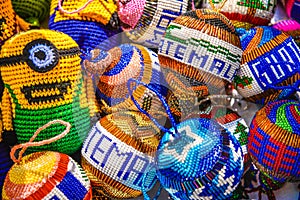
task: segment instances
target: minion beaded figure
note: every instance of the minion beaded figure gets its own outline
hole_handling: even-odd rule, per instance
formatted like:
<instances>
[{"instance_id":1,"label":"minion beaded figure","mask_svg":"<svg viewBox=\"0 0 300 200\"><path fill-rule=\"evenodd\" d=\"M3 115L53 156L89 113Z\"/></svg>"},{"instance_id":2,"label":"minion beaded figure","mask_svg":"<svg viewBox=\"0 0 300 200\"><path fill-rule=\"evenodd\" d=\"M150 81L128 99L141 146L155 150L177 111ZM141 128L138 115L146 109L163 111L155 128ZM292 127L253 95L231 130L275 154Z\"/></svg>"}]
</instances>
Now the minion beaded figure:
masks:
<instances>
[{"instance_id":1,"label":"minion beaded figure","mask_svg":"<svg viewBox=\"0 0 300 200\"><path fill-rule=\"evenodd\" d=\"M56 30L67 34L73 38L78 44L84 54L82 55L85 56L91 50L99 45L101 49L107 50L113 47L118 44L118 36L112 37L119 32L117 14L117 6L113 0L99 0L95 1L91 0L87 1L83 0L52 0L51 3L49 25L49 29Z\"/></svg>"},{"instance_id":2,"label":"minion beaded figure","mask_svg":"<svg viewBox=\"0 0 300 200\"><path fill-rule=\"evenodd\" d=\"M277 4L277 0L270 0L266 1L262 0L250 0L252 1L244 0L229 0L219 11L226 16L226 17L232 21L233 25L237 28L242 28L249 29L255 26L265 26L269 24L273 16L274 16L275 8ZM203 8L211 8L213 3L217 8L223 2L219 0L203 0Z\"/></svg>"},{"instance_id":3,"label":"minion beaded figure","mask_svg":"<svg viewBox=\"0 0 300 200\"><path fill-rule=\"evenodd\" d=\"M243 50L244 50L241 63L241 67L238 71L234 79L235 84L238 92L243 96L245 100L256 103L263 104L274 100L287 98L295 93L299 89L300 79L299 67L298 65L300 61L300 50L292 37L282 32L271 27L261 26L263 27L256 27L251 29L241 37L241 42Z\"/></svg>"},{"instance_id":4,"label":"minion beaded figure","mask_svg":"<svg viewBox=\"0 0 300 200\"><path fill-rule=\"evenodd\" d=\"M120 199L129 198L134 198L141 195L143 190L148 191L153 187L157 180L154 165L154 155L160 139L160 131L151 120L141 113L137 111L122 111L107 115L100 119L94 126L90 132L85 142L81 151L82 155L82 162L81 164L91 181L96 194L101 194L111 198L116 198Z\"/></svg>"},{"instance_id":5,"label":"minion beaded figure","mask_svg":"<svg viewBox=\"0 0 300 200\"><path fill-rule=\"evenodd\" d=\"M56 142L39 147L34 147L28 148L29 152L48 150L56 151L71 154L78 150L82 144L90 127L90 121L89 110L82 76L80 61L81 63L79 48L75 41L66 34L50 30L32 30L20 33L9 40L3 45L0 55L0 69L5 88L2 98L2 107L3 129L4 133L9 134L15 132L19 143L27 142L36 129L50 120L55 119L62 119L72 124L71 130L67 136ZM38 141L52 137L59 133L63 127L58 124L54 124L50 128L43 131L36 139Z\"/></svg>"},{"instance_id":6,"label":"minion beaded figure","mask_svg":"<svg viewBox=\"0 0 300 200\"><path fill-rule=\"evenodd\" d=\"M35 26L40 26L40 23L48 17L49 15L50 6L51 0L41 0L37 1L33 0L12 0L13 9L14 9L16 13L32 25Z\"/></svg>"},{"instance_id":7,"label":"minion beaded figure","mask_svg":"<svg viewBox=\"0 0 300 200\"><path fill-rule=\"evenodd\" d=\"M13 147L10 155L15 163L11 168L6 176L3 188L2 198L3 200L24 199L43 199L86 200L92 200L92 190L90 182L86 175L85 171L70 157L68 155L56 152L49 151L37 152L22 157L22 154L28 146L37 146L53 142L54 140L58 140L67 134L71 126L70 124L60 120L56 120L47 123L47 124L37 130L29 142L22 144ZM34 138L39 134L41 130L48 127L52 124L57 122L62 125L66 126L66 130L53 138L37 142L33 142ZM22 148L17 159L14 154L18 148Z\"/></svg>"},{"instance_id":8,"label":"minion beaded figure","mask_svg":"<svg viewBox=\"0 0 300 200\"><path fill-rule=\"evenodd\" d=\"M299 125L300 121L299 110L300 106L299 102L290 100L282 100L280 101L276 101L269 103L257 112L252 121L250 127L248 151L254 163L263 175L262 179L265 189L270 190L279 188L287 181L300 181L300 136Z\"/></svg>"},{"instance_id":9,"label":"minion beaded figure","mask_svg":"<svg viewBox=\"0 0 300 200\"><path fill-rule=\"evenodd\" d=\"M12 5L11 0L0 0L0 6L1 4L0 11L0 50L4 42L14 35L22 30L26 30L30 28L29 24L27 23L17 15L13 9Z\"/></svg>"},{"instance_id":10,"label":"minion beaded figure","mask_svg":"<svg viewBox=\"0 0 300 200\"><path fill-rule=\"evenodd\" d=\"M177 115L184 118L186 114L190 114L190 110L196 112L199 108L190 106L198 103L197 101L205 97L209 94L215 94L217 95L226 93L226 89L232 82L237 70L240 66L242 51L239 38L232 23L226 17L215 10L201 9L197 9L186 13L178 17L170 23L164 36L161 41L158 52L160 64L165 78L176 98L178 98L179 106L174 103L170 104L173 114ZM187 107L189 111L184 113ZM183 104L182 111L180 111Z\"/></svg>"}]
</instances>

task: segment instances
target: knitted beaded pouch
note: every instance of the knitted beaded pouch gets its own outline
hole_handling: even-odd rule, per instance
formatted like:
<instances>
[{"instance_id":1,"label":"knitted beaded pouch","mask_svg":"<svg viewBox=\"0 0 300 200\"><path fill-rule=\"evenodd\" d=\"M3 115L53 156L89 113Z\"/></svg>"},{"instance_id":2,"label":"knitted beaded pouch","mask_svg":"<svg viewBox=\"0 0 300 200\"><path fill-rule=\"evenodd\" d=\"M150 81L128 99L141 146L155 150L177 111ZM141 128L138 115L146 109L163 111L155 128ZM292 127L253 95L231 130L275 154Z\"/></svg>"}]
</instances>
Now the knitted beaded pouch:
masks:
<instances>
[{"instance_id":1,"label":"knitted beaded pouch","mask_svg":"<svg viewBox=\"0 0 300 200\"><path fill-rule=\"evenodd\" d=\"M61 0L52 0L50 10L49 29L55 30L66 33L74 39L78 44L82 50L84 54L83 56L91 50L100 45L101 48L107 50L113 47L118 44L119 36L115 34L120 32L118 25L118 21L116 16L117 6L113 0L91 0L87 1L83 0L64 0L62 3Z\"/></svg>"},{"instance_id":2,"label":"knitted beaded pouch","mask_svg":"<svg viewBox=\"0 0 300 200\"><path fill-rule=\"evenodd\" d=\"M43 22L49 15L50 6L51 0L37 0L39 1L33 0L12 0L13 9L14 9L16 13L28 22L35 26L40 26L40 22Z\"/></svg>"},{"instance_id":3,"label":"knitted beaded pouch","mask_svg":"<svg viewBox=\"0 0 300 200\"><path fill-rule=\"evenodd\" d=\"M154 155L160 139L160 130L146 116L139 112L135 111L124 111L107 115L99 120L94 126L90 132L85 142L81 151L82 155L82 165L91 181L93 187L96 192L112 198L133 198L141 195L142 191L147 191L152 188L156 181L155 167L153 167L154 161Z\"/></svg>"},{"instance_id":4,"label":"knitted beaded pouch","mask_svg":"<svg viewBox=\"0 0 300 200\"><path fill-rule=\"evenodd\" d=\"M128 31L134 28L137 24L143 13L145 5L146 5L146 0L119 0L118 5L118 15L120 19L122 29Z\"/></svg>"},{"instance_id":5,"label":"knitted beaded pouch","mask_svg":"<svg viewBox=\"0 0 300 200\"><path fill-rule=\"evenodd\" d=\"M6 175L13 164L13 162L10 158L9 151L10 153L10 149L9 146L2 142L0 142L0 197L2 197L2 189Z\"/></svg>"},{"instance_id":6,"label":"knitted beaded pouch","mask_svg":"<svg viewBox=\"0 0 300 200\"><path fill-rule=\"evenodd\" d=\"M262 104L278 99L286 98L293 94L299 89L300 79L299 67L298 65L300 61L300 49L294 41L292 37L282 32L271 27L261 26L263 27L256 27L251 29L241 37L241 42L243 50L244 50L242 58L241 67L234 79L234 82L238 91L247 101Z\"/></svg>"},{"instance_id":7,"label":"knitted beaded pouch","mask_svg":"<svg viewBox=\"0 0 300 200\"><path fill-rule=\"evenodd\" d=\"M299 14L300 10L300 1L298 0L281 0L281 1L283 4L285 8L286 12L288 16L289 17L294 19L300 23L300 18Z\"/></svg>"},{"instance_id":8,"label":"knitted beaded pouch","mask_svg":"<svg viewBox=\"0 0 300 200\"><path fill-rule=\"evenodd\" d=\"M27 23L17 15L13 9L11 0L0 0L0 6L1 4L0 11L0 50L4 42L17 33L23 30L26 30L30 28L29 24Z\"/></svg>"},{"instance_id":9,"label":"knitted beaded pouch","mask_svg":"<svg viewBox=\"0 0 300 200\"><path fill-rule=\"evenodd\" d=\"M222 7L221 12L223 14L232 21L233 25L237 28L241 28L250 29L251 27L268 25L270 22L274 14L275 8L277 4L276 0L263 1L259 0L244 1L236 0L230 0ZM202 6L205 8L211 8L212 6L221 4L222 1L218 0L204 0Z\"/></svg>"},{"instance_id":10,"label":"knitted beaded pouch","mask_svg":"<svg viewBox=\"0 0 300 200\"><path fill-rule=\"evenodd\" d=\"M2 98L2 109L3 127L4 133L9 134L15 131L19 143L27 142L37 128L49 121L57 118L71 123L72 127L67 136L56 142L44 146L27 148L29 152L48 150L56 151L68 154L72 154L80 148L90 128L90 122L89 109L87 101L85 88L82 76L80 61L81 63L79 48L75 41L66 34L50 30L31 30L16 35L6 42L2 47L0 54L0 69L5 88ZM47 139L54 136L62 130L63 126L54 123L50 128L43 131L36 139L36 141Z\"/></svg>"},{"instance_id":11,"label":"knitted beaded pouch","mask_svg":"<svg viewBox=\"0 0 300 200\"><path fill-rule=\"evenodd\" d=\"M49 151L38 152L27 155L22 158L22 154L27 146L35 145L41 145L62 138L70 129L71 125L60 120L56 120L48 123L39 129L30 140L30 142L15 146L11 152L11 157L15 163L10 169L5 179L2 195L2 200L17 199L31 199L72 200L76 199L81 200L88 200L92 199L92 188L85 172L72 158L65 154ZM58 122L64 124L68 128L62 133L54 138L40 142L33 142L35 137L43 128L47 127L51 124ZM17 160L15 157L15 151L20 148L22 149Z\"/></svg>"},{"instance_id":12,"label":"knitted beaded pouch","mask_svg":"<svg viewBox=\"0 0 300 200\"><path fill-rule=\"evenodd\" d=\"M299 164L300 156L300 131L299 127L300 119L300 106L299 102L288 100L282 100L269 103L256 113L251 123L249 137L248 151L253 161L260 171L276 181L281 182L300 179L300 168Z\"/></svg>"},{"instance_id":13,"label":"knitted beaded pouch","mask_svg":"<svg viewBox=\"0 0 300 200\"><path fill-rule=\"evenodd\" d=\"M149 84L156 84L162 94L165 93L164 80L163 76L161 73L157 54L150 50L140 45L132 44L122 44L112 49L107 52L101 51L98 49L93 50L87 60L84 61L85 68L92 73L99 76L99 82L97 83L96 94L97 99L100 103L100 105L104 104L101 109L105 113L116 112L122 110L137 110L133 103L129 97L129 93L127 87L127 83L130 78L135 78ZM140 86L134 89L133 96L137 99L144 109L150 112L155 112L161 110L161 105L160 101L153 97L153 94L143 86Z\"/></svg>"},{"instance_id":14,"label":"knitted beaded pouch","mask_svg":"<svg viewBox=\"0 0 300 200\"><path fill-rule=\"evenodd\" d=\"M170 22L183 13L187 11L189 0L146 0L144 7L143 14L132 31L126 32L127 35L133 42L141 44L151 48L158 48L161 38Z\"/></svg>"},{"instance_id":15,"label":"knitted beaded pouch","mask_svg":"<svg viewBox=\"0 0 300 200\"><path fill-rule=\"evenodd\" d=\"M243 172L243 158L242 150L239 143L233 135L214 121L206 118L192 118L176 124L165 99L152 87L136 80L130 80L146 86L157 94L164 106L172 124L172 128L167 129L160 125L150 114L146 112L136 103L139 110L148 116L164 133L157 149L157 152L155 157L157 176L162 186L167 190L174 200L205 199L205 198L216 199L225 199L229 198L239 182Z\"/></svg>"},{"instance_id":16,"label":"knitted beaded pouch","mask_svg":"<svg viewBox=\"0 0 300 200\"><path fill-rule=\"evenodd\" d=\"M178 17L170 23L163 38L162 38L158 52L159 59L163 73L167 82L175 97L179 99L179 108L174 104L175 108L170 104L171 110L175 110L179 116L183 114L180 110L186 110L187 105L193 105L200 99L205 97L209 94L225 94L227 86L231 83L235 74L240 65L242 50L240 46L240 41L234 27L226 17L216 11L205 9L197 9L199 10L190 11ZM180 108L181 103L184 108Z\"/></svg>"}]
</instances>

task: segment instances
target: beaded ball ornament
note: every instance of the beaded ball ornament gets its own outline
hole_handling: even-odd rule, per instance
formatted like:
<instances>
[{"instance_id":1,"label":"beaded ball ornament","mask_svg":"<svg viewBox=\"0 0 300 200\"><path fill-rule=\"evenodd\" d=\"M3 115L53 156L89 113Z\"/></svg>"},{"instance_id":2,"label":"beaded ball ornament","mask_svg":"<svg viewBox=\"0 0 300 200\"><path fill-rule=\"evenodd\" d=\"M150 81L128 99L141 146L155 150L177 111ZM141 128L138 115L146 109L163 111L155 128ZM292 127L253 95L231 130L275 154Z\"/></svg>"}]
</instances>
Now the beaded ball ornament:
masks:
<instances>
[{"instance_id":1,"label":"beaded ball ornament","mask_svg":"<svg viewBox=\"0 0 300 200\"><path fill-rule=\"evenodd\" d=\"M243 1L239 0L230 0L222 7L221 12L223 14L232 21L233 25L237 28L243 28L248 29L255 26L261 26L268 25L274 15L275 8L277 4L277 0L270 0L266 1L260 0ZM211 4L218 6L225 0L203 0L203 8L211 8Z\"/></svg>"},{"instance_id":2,"label":"beaded ball ornament","mask_svg":"<svg viewBox=\"0 0 300 200\"><path fill-rule=\"evenodd\" d=\"M17 15L13 9L11 0L0 0L0 6L1 4L0 11L0 50L4 42L17 33L23 30L28 30L31 26L27 23Z\"/></svg>"},{"instance_id":3,"label":"beaded ball ornament","mask_svg":"<svg viewBox=\"0 0 300 200\"><path fill-rule=\"evenodd\" d=\"M129 97L129 92L127 87L127 83L130 78L134 78L149 84L155 84L161 89L160 91L163 95L166 89L159 85L163 85L164 79L160 67L157 54L143 46L134 44L123 44L111 49L107 52L101 51L98 49L93 50L87 60L84 61L85 68L93 74L99 74L99 79L96 90L96 96L101 105L104 104L101 109L106 112L109 113L121 110L137 110L133 103ZM161 107L160 101L154 98L151 92L147 88L140 86L135 88L133 94L145 110L159 111Z\"/></svg>"},{"instance_id":4,"label":"beaded ball ornament","mask_svg":"<svg viewBox=\"0 0 300 200\"><path fill-rule=\"evenodd\" d=\"M88 1L84 0L70 0L61 2L61 0L52 0L51 3L49 24L49 29L59 31L67 34L73 38L78 44L82 50L84 54L83 56L93 49L99 45L102 49L107 50L117 45L119 40L116 34L120 32L118 27L117 12L117 6L114 2L114 0L99 0L95 1L91 0Z\"/></svg>"},{"instance_id":5,"label":"beaded ball ornament","mask_svg":"<svg viewBox=\"0 0 300 200\"><path fill-rule=\"evenodd\" d=\"M137 24L143 13L145 5L146 5L146 0L129 0L131 1L125 0L119 0L118 5L118 14L121 24L122 29L125 30L130 30L134 28Z\"/></svg>"},{"instance_id":6,"label":"beaded ball ornament","mask_svg":"<svg viewBox=\"0 0 300 200\"><path fill-rule=\"evenodd\" d=\"M300 50L292 37L278 30L271 27L261 26L263 27L256 27L251 29L242 36L241 37L241 42L243 50L244 50L241 63L241 67L234 79L237 91L248 101L261 104L264 104L270 101L278 99L286 98L295 93L298 89L300 82L299 83L300 75L299 70L300 54Z\"/></svg>"},{"instance_id":7,"label":"beaded ball ornament","mask_svg":"<svg viewBox=\"0 0 300 200\"><path fill-rule=\"evenodd\" d=\"M163 187L167 190L174 200L209 199L228 199L239 183L243 172L243 157L242 150L238 142L232 134L228 132L214 121L203 118L193 118L182 122L175 127L171 127L170 131L165 133L158 147L156 159L157 165L157 175Z\"/></svg>"},{"instance_id":8,"label":"beaded ball ornament","mask_svg":"<svg viewBox=\"0 0 300 200\"><path fill-rule=\"evenodd\" d=\"M300 103L292 100L283 100L279 101L270 102L257 112L252 121L250 126L248 151L253 161L260 171L276 181L283 182L293 180L300 180L300 131L299 127L300 121Z\"/></svg>"},{"instance_id":9,"label":"beaded ball ornament","mask_svg":"<svg viewBox=\"0 0 300 200\"><path fill-rule=\"evenodd\" d=\"M93 127L84 143L83 147L81 151L82 155L82 165L91 181L94 189L98 193L103 194L111 198L133 198L141 195L143 190L148 191L153 187L156 182L156 176L154 164L154 155L160 139L160 130L146 116L139 112L135 111L125 111L111 114L101 118Z\"/></svg>"},{"instance_id":10,"label":"beaded ball ornament","mask_svg":"<svg viewBox=\"0 0 300 200\"><path fill-rule=\"evenodd\" d=\"M13 162L10 158L10 153L9 155L10 150L9 146L2 142L0 142L0 197L2 197L2 189L4 182L6 176L9 170L13 164Z\"/></svg>"},{"instance_id":11,"label":"beaded ball ornament","mask_svg":"<svg viewBox=\"0 0 300 200\"><path fill-rule=\"evenodd\" d=\"M56 142L46 145L38 147L29 147L28 152L47 150L56 151L68 154L76 152L81 146L90 128L90 120L89 109L82 74L80 62L81 62L79 48L75 41L66 34L50 30L31 30L16 35L8 40L2 47L0 54L0 69L5 88L2 98L2 106L3 130L8 133L15 132L19 143L27 142L33 134L35 130L50 120L57 119L61 119L72 124L71 130L67 136ZM50 128L43 131L36 139L38 141L46 139L54 136L62 130L63 126L54 123Z\"/></svg>"},{"instance_id":12,"label":"beaded ball ornament","mask_svg":"<svg viewBox=\"0 0 300 200\"><path fill-rule=\"evenodd\" d=\"M9 171L6 177L3 188L2 196L3 200L14 199L68 199L72 200L76 199L81 200L79 199L85 200L92 199L92 189L88 178L84 170L70 157L68 155L56 152L47 151L43 152L37 152L23 157L19 163L15 163Z\"/></svg>"},{"instance_id":13,"label":"beaded ball ornament","mask_svg":"<svg viewBox=\"0 0 300 200\"><path fill-rule=\"evenodd\" d=\"M180 15L186 12L188 6L189 0L146 0L144 7L143 14L132 31L126 32L127 35L133 42L141 44L147 47L154 48L158 48L161 38L165 32L166 29L170 22Z\"/></svg>"},{"instance_id":14,"label":"beaded ball ornament","mask_svg":"<svg viewBox=\"0 0 300 200\"><path fill-rule=\"evenodd\" d=\"M175 115L181 115L181 103L183 107L183 111L190 105L197 104L197 100L207 96L209 94L225 94L226 88L232 81L237 69L239 68L242 55L242 51L239 38L232 23L223 15L216 11L205 9L198 9L186 13L178 17L170 23L163 38L162 38L158 52L159 61L167 83L174 94L180 100L170 100L170 104L171 110L175 110Z\"/></svg>"},{"instance_id":15,"label":"beaded ball ornament","mask_svg":"<svg viewBox=\"0 0 300 200\"><path fill-rule=\"evenodd\" d=\"M283 4L285 8L286 12L288 16L289 17L294 19L300 23L300 14L299 16L300 8L300 1L298 0L281 0L281 1Z\"/></svg>"},{"instance_id":16,"label":"beaded ball ornament","mask_svg":"<svg viewBox=\"0 0 300 200\"><path fill-rule=\"evenodd\" d=\"M35 26L39 26L41 22L49 16L49 13L51 0L11 0L12 2L13 8L17 14L31 24Z\"/></svg>"}]
</instances>

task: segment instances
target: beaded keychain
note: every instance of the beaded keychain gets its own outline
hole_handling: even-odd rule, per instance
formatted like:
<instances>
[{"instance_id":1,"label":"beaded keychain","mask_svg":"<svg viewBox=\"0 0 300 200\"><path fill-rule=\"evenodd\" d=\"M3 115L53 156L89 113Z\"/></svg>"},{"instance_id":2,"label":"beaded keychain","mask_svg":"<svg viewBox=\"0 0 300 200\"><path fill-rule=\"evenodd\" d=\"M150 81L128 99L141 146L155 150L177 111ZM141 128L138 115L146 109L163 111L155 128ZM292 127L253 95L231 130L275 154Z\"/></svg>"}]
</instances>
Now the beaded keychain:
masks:
<instances>
[{"instance_id":1,"label":"beaded keychain","mask_svg":"<svg viewBox=\"0 0 300 200\"><path fill-rule=\"evenodd\" d=\"M87 200L92 199L92 190L89 179L87 177L83 169L70 157L64 154L50 151L38 152L27 155L22 157L27 147L44 145L61 139L70 131L71 127L70 123L60 120L53 120L38 129L32 137L27 143L17 145L12 148L10 155L15 164L11 168L6 176L3 188L2 199L6 200L13 199L68 199L72 200L76 199L81 200ZM62 133L52 138L37 142L33 142L34 140L41 131L51 126L56 123L58 123L66 127ZM21 149L18 153L18 158L16 158L16 150Z\"/></svg>"},{"instance_id":2,"label":"beaded keychain","mask_svg":"<svg viewBox=\"0 0 300 200\"><path fill-rule=\"evenodd\" d=\"M214 121L204 118L192 118L177 124L171 114L170 108L162 95L157 92L155 88L151 86L134 79L130 79L127 86L131 88L133 83L143 85L154 91L162 102L169 117L173 128L167 129L163 126L147 112L141 108L132 95L131 97L137 107L141 112L149 117L164 133L157 150L155 158L157 176L161 184L175 200L186 200L204 198L221 199L225 199L229 198L239 182L243 172L243 157L242 150L238 142L232 134L228 132ZM144 194L145 199L150 199L146 193Z\"/></svg>"}]
</instances>

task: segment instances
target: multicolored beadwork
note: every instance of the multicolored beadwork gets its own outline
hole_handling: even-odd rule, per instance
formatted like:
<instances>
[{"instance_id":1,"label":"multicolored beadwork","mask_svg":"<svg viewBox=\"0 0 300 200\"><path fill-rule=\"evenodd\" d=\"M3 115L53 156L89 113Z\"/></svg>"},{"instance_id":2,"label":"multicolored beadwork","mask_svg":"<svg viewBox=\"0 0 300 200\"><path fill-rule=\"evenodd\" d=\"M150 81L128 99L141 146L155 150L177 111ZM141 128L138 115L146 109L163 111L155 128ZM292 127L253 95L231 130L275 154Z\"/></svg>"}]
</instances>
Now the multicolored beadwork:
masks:
<instances>
[{"instance_id":1,"label":"multicolored beadwork","mask_svg":"<svg viewBox=\"0 0 300 200\"><path fill-rule=\"evenodd\" d=\"M81 200L88 200L92 199L92 189L88 178L84 170L70 157L64 154L47 151L45 152L39 152L33 153L22 158L22 159L19 163L15 163L9 171L7 175L4 183L2 196L3 200L16 199L50 199L54 200L61 199L72 200L76 199Z\"/></svg>"},{"instance_id":2,"label":"multicolored beadwork","mask_svg":"<svg viewBox=\"0 0 300 200\"><path fill-rule=\"evenodd\" d=\"M17 15L13 9L11 0L0 0L0 6L1 4L0 13L0 50L4 42L17 33L23 30L28 30L29 28L29 24L27 23Z\"/></svg>"},{"instance_id":3,"label":"multicolored beadwork","mask_svg":"<svg viewBox=\"0 0 300 200\"><path fill-rule=\"evenodd\" d=\"M291 180L300 180L300 167L299 163L300 157L300 132L299 128L300 118L300 106L299 102L288 100L284 100L280 101L276 101L268 104L258 111L252 121L250 128L248 150L253 161L260 170L276 181L283 182Z\"/></svg>"},{"instance_id":4,"label":"multicolored beadwork","mask_svg":"<svg viewBox=\"0 0 300 200\"><path fill-rule=\"evenodd\" d=\"M232 21L233 25L237 28L243 28L250 29L251 27L268 25L273 17L275 8L277 4L277 0L270 0L266 1L260 0L230 0L225 3L220 12L225 15L229 19ZM210 8L209 0L203 0L203 8ZM223 0L212 0L212 1L216 8Z\"/></svg>"},{"instance_id":5,"label":"multicolored beadwork","mask_svg":"<svg viewBox=\"0 0 300 200\"><path fill-rule=\"evenodd\" d=\"M104 50L108 50L113 47L117 45L119 41L119 36L115 34L120 32L119 28L115 26L119 23L116 20L117 5L114 2L114 0L105 0L93 1L87 5L84 9L77 13L71 14L65 13L58 8L58 4L59 0L53 0L51 3L49 25L49 29L59 31L69 35L76 41L84 54L82 55L85 56L91 50L98 46ZM84 0L69 0L64 2L63 0L62 7L65 11L69 12L73 11L81 7L87 2Z\"/></svg>"},{"instance_id":6,"label":"multicolored beadwork","mask_svg":"<svg viewBox=\"0 0 300 200\"><path fill-rule=\"evenodd\" d=\"M143 46L134 44L123 44L110 50L106 53L104 52L96 54L90 61L85 61L86 69L93 65L99 65L99 81L97 84L96 95L98 101L104 101L107 106L103 106L103 109L108 113L121 110L137 110L137 109L132 101L127 87L127 83L130 78L133 78L141 81L147 84L157 84L162 94L166 92L159 85L164 83L164 81L159 64L157 54ZM151 112L150 110L154 111L161 110L162 105L158 99L153 97L153 93L143 86L139 86L134 89L132 94L137 101L141 104L144 109ZM109 54L110 60L106 59ZM95 73L96 70L91 70ZM100 66L102 62L103 66Z\"/></svg>"},{"instance_id":7,"label":"multicolored beadwork","mask_svg":"<svg viewBox=\"0 0 300 200\"><path fill-rule=\"evenodd\" d=\"M107 115L99 120L94 126L90 132L85 142L81 151L82 155L82 165L91 181L94 189L99 193L101 193L111 198L133 198L142 194L142 190L148 191L153 187L156 182L156 175L154 165L154 155L160 139L160 131L151 120L141 113L136 111L125 111Z\"/></svg>"},{"instance_id":8,"label":"multicolored beadwork","mask_svg":"<svg viewBox=\"0 0 300 200\"><path fill-rule=\"evenodd\" d=\"M9 155L10 150L9 146L2 142L0 142L0 197L2 197L2 189L6 175L13 164L13 162L10 158L10 153Z\"/></svg>"},{"instance_id":9,"label":"multicolored beadwork","mask_svg":"<svg viewBox=\"0 0 300 200\"><path fill-rule=\"evenodd\" d=\"M242 58L241 67L234 79L238 92L247 100L255 103L264 104L273 100L286 98L295 93L296 89L299 84L300 75L298 65L300 61L300 50L292 37L282 32L271 27L261 26L263 27L256 27L251 29L241 37L241 42L243 50L244 50Z\"/></svg>"},{"instance_id":10,"label":"multicolored beadwork","mask_svg":"<svg viewBox=\"0 0 300 200\"><path fill-rule=\"evenodd\" d=\"M50 150L70 154L76 152L81 146L90 128L90 120L89 109L82 74L80 62L81 62L79 48L75 41L66 34L50 30L32 30L18 34L11 38L2 47L0 55L0 69L5 88L2 98L2 105L3 131L15 131L19 143L28 142L37 129L48 122L55 119L60 119L70 123L72 126L71 130L65 137L60 140L50 144L38 147L31 147L26 151L31 152L46 150ZM64 125L56 124L50 127L37 136L36 141L40 141L53 137L64 130Z\"/></svg>"},{"instance_id":11,"label":"multicolored beadwork","mask_svg":"<svg viewBox=\"0 0 300 200\"><path fill-rule=\"evenodd\" d=\"M144 6L144 10L142 15L134 29L127 33L127 35L133 42L141 44L147 47L154 48L158 48L161 39L167 27L170 23L174 19L187 11L188 4L189 0L147 0Z\"/></svg>"},{"instance_id":12,"label":"multicolored beadwork","mask_svg":"<svg viewBox=\"0 0 300 200\"><path fill-rule=\"evenodd\" d=\"M178 99L168 101L178 102L179 108L171 106L171 110L175 110L176 115L182 116L180 105L183 104L182 111L191 105L197 104L197 100L207 96L209 94L225 94L226 88L232 80L237 70L240 66L242 51L239 38L234 27L226 17L218 12L206 9L199 9L194 11L190 11L178 17L170 23L163 38L162 38L158 52L159 58L163 73L170 88L174 94Z\"/></svg>"},{"instance_id":13,"label":"multicolored beadwork","mask_svg":"<svg viewBox=\"0 0 300 200\"><path fill-rule=\"evenodd\" d=\"M300 1L298 0L282 0L282 2L284 5L286 12L288 16L289 17L294 19L300 23L300 18L299 14L300 10Z\"/></svg>"},{"instance_id":14,"label":"multicolored beadwork","mask_svg":"<svg viewBox=\"0 0 300 200\"><path fill-rule=\"evenodd\" d=\"M283 20L276 23L272 26L274 28L283 32L284 32L293 37L294 40L300 48L300 22L299 24L296 20L290 19L286 19L288 20Z\"/></svg>"},{"instance_id":15,"label":"multicolored beadwork","mask_svg":"<svg viewBox=\"0 0 300 200\"><path fill-rule=\"evenodd\" d=\"M156 159L157 165L157 175L163 187L167 190L174 200L209 199L228 199L238 184L243 172L243 165L242 150L238 142L232 134L228 132L214 121L203 118L194 118L182 122L175 127L171 127L170 132L165 133L158 147ZM176 128L178 132L176 134Z\"/></svg>"},{"instance_id":16,"label":"multicolored beadwork","mask_svg":"<svg viewBox=\"0 0 300 200\"><path fill-rule=\"evenodd\" d=\"M12 2L13 8L17 14L27 21L33 25L39 26L39 23L43 21L45 18L49 16L49 13L51 0L37 0L39 1L33 0L11 0Z\"/></svg>"}]
</instances>

